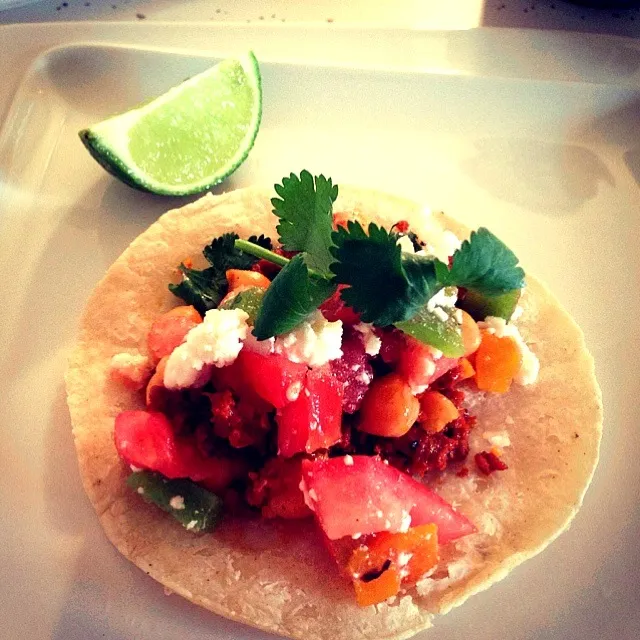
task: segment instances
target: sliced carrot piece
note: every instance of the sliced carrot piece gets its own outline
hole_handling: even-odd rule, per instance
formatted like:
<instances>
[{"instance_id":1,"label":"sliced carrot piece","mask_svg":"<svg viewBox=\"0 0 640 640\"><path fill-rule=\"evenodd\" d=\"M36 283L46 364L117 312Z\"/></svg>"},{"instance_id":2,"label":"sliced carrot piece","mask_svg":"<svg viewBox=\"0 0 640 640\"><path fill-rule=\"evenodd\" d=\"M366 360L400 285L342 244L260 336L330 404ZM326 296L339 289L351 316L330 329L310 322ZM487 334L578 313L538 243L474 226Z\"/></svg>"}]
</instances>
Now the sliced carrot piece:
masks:
<instances>
[{"instance_id":1,"label":"sliced carrot piece","mask_svg":"<svg viewBox=\"0 0 640 640\"><path fill-rule=\"evenodd\" d=\"M481 344L476 353L475 361L476 375L476 382L479 389L499 393L504 393L509 390L511 383L521 367L522 357L519 349L514 339L510 337L498 337L494 334L483 330Z\"/></svg>"},{"instance_id":2,"label":"sliced carrot piece","mask_svg":"<svg viewBox=\"0 0 640 640\"><path fill-rule=\"evenodd\" d=\"M257 271L234 269L228 269L225 273L229 287L229 290L232 291L241 287L256 287L265 289L268 288L271 282L265 275Z\"/></svg>"},{"instance_id":3,"label":"sliced carrot piece","mask_svg":"<svg viewBox=\"0 0 640 640\"><path fill-rule=\"evenodd\" d=\"M459 417L459 410L449 398L436 391L425 391L419 398L421 411L418 420L421 428L430 433L436 433L442 430L449 423Z\"/></svg>"}]
</instances>

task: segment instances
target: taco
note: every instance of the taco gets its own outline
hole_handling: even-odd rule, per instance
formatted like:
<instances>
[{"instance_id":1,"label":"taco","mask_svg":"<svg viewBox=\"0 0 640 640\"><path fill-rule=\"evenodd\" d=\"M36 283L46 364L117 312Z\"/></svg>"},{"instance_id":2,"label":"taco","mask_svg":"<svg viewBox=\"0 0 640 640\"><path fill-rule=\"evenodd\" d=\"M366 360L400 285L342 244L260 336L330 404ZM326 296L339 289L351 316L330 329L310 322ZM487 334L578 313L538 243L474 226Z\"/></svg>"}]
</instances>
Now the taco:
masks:
<instances>
[{"instance_id":1,"label":"taco","mask_svg":"<svg viewBox=\"0 0 640 640\"><path fill-rule=\"evenodd\" d=\"M545 286L529 275L524 283L514 255L487 231L483 237L494 258L483 255L481 238L442 214L429 214L414 202L368 190L336 186L305 173L284 180L272 202L270 190L249 188L203 199L167 213L138 237L110 268L88 301L65 381L82 481L108 537L124 556L172 591L222 616L288 637L312 639L406 638L430 626L434 614L443 614L506 575L520 563L538 553L567 527L578 510L597 463L602 417L600 393L580 329ZM206 332L214 341L226 333L236 336L207 361L201 336ZM470 345L461 343L461 307L475 330ZM335 227L329 252L317 238L331 233L331 215ZM299 270L294 278L272 285L285 270ZM235 240L252 238L247 254ZM289 196L294 189L306 190L307 199ZM434 278L447 284L432 295ZM197 351L202 357L197 367L188 359ZM279 265L258 257L279 255ZM209 266L198 264L204 247ZM302 223L295 207L306 210Z\"/></svg>"}]
</instances>

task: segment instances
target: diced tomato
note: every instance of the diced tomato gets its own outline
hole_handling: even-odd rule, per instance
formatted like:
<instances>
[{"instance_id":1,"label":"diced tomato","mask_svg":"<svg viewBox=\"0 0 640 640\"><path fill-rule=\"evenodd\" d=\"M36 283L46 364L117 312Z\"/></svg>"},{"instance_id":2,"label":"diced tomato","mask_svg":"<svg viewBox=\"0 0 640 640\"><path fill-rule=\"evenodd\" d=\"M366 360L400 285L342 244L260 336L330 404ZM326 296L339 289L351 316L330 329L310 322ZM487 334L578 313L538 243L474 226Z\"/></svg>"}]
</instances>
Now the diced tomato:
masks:
<instances>
[{"instance_id":1,"label":"diced tomato","mask_svg":"<svg viewBox=\"0 0 640 640\"><path fill-rule=\"evenodd\" d=\"M411 526L433 523L438 527L440 542L444 544L475 531L474 525L464 516L454 510L452 506L426 486L376 457L353 456L351 460L341 457L303 461L303 477L307 500L313 507L320 526L331 541L345 536L364 535L382 531L397 532L407 527L409 514Z\"/></svg>"},{"instance_id":2,"label":"diced tomato","mask_svg":"<svg viewBox=\"0 0 640 640\"><path fill-rule=\"evenodd\" d=\"M360 315L350 307L345 304L340 294L341 290L347 285L339 285L335 293L329 298L321 304L319 308L325 318L330 322L341 320L344 324L349 325L360 323Z\"/></svg>"},{"instance_id":3,"label":"diced tomato","mask_svg":"<svg viewBox=\"0 0 640 640\"><path fill-rule=\"evenodd\" d=\"M187 333L198 324L202 322L201 316L193 306L178 306L158 317L153 323L147 337L149 351L155 360L159 361L162 357L170 355L173 350L183 342Z\"/></svg>"},{"instance_id":4,"label":"diced tomato","mask_svg":"<svg viewBox=\"0 0 640 640\"><path fill-rule=\"evenodd\" d=\"M277 354L262 354L244 349L240 353L237 360L242 379L263 399L279 410L294 399L296 389L301 390L307 371L307 364L290 362L285 355Z\"/></svg>"},{"instance_id":5,"label":"diced tomato","mask_svg":"<svg viewBox=\"0 0 640 640\"><path fill-rule=\"evenodd\" d=\"M424 390L430 384L459 363L457 358L442 357L435 359L433 355L433 349L410 336L406 336L405 345L400 354L396 370L408 383L414 389Z\"/></svg>"},{"instance_id":6,"label":"diced tomato","mask_svg":"<svg viewBox=\"0 0 640 640\"><path fill-rule=\"evenodd\" d=\"M304 451L311 453L319 449L325 449L336 443L341 438L341 426L343 386L329 369L329 366L309 370L303 386L299 391L298 397L277 412L276 419L278 426L278 451L284 457L289 457Z\"/></svg>"},{"instance_id":7,"label":"diced tomato","mask_svg":"<svg viewBox=\"0 0 640 640\"><path fill-rule=\"evenodd\" d=\"M116 448L121 458L127 463L133 466L158 472L168 478L189 478L198 482L217 475L216 460L202 455L192 439L176 437L169 419L162 413L147 411L134 410L121 412L115 419L114 437Z\"/></svg>"},{"instance_id":8,"label":"diced tomato","mask_svg":"<svg viewBox=\"0 0 640 640\"><path fill-rule=\"evenodd\" d=\"M185 477L185 470L179 457L176 441L171 424L164 414L157 412L138 411L133 410L120 413L115 420L114 436L116 448L121 458L127 463L136 467L157 471L169 478Z\"/></svg>"}]
</instances>

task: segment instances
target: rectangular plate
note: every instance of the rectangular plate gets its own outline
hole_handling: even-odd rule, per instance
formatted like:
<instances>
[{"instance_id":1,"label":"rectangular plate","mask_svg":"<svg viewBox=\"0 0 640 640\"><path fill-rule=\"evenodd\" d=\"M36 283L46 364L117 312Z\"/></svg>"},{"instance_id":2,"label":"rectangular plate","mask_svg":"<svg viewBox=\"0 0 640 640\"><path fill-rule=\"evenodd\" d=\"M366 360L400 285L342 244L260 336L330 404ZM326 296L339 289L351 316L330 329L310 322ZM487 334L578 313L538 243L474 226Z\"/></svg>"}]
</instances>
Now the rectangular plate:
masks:
<instances>
[{"instance_id":1,"label":"rectangular plate","mask_svg":"<svg viewBox=\"0 0 640 640\"><path fill-rule=\"evenodd\" d=\"M92 287L128 243L164 211L187 201L140 194L116 182L93 162L77 138L78 130L159 93L222 57L251 46L258 52L264 81L264 118L257 142L246 163L221 189L279 181L284 174L304 168L331 176L338 184L353 183L404 195L447 212L471 226L489 225L514 249L528 270L545 280L584 329L604 394L606 421L600 468L573 527L551 547L499 584L435 623L440 640L472 634L475 640L565 638L630 640L640 636L637 536L640 524L635 494L640 483L639 377L640 328L638 228L640 165L640 47L624 39L517 31L428 32L192 25L85 25L28 26L0 29L0 57L6 77L0 90L0 112L6 114L0 136L0 261L4 307L0 330L1 492L4 511L1 559L3 638L84 640L90 638L266 638L263 634L210 615L176 597L165 597L159 586L119 556L107 542L80 486L63 387L65 351L72 343L79 314Z\"/></svg>"}]
</instances>

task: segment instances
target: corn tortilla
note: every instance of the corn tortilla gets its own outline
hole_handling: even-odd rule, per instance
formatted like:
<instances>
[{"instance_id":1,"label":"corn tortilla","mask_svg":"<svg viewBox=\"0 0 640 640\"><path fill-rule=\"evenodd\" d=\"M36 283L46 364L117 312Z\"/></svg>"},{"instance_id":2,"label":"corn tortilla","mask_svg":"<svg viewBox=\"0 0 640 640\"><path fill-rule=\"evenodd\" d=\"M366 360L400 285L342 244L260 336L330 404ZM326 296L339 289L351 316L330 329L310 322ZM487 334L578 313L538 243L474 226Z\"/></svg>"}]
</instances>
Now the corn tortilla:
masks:
<instances>
[{"instance_id":1,"label":"corn tortilla","mask_svg":"<svg viewBox=\"0 0 640 640\"><path fill-rule=\"evenodd\" d=\"M312 521L272 522L226 520L214 534L191 534L161 510L145 503L124 484L129 470L118 457L113 440L113 420L120 411L143 407L142 395L109 380L109 362L116 352L146 353L146 334L155 317L178 303L166 286L176 279L176 265L188 257L197 257L212 238L233 230L243 238L259 232L275 237L275 217L271 214L270 191L251 187L219 196L208 195L190 205L167 213L134 241L109 270L92 295L82 318L78 343L71 354L66 380L74 436L83 484L109 539L125 557L172 591L222 616L291 638L346 640L407 638L431 625L433 614L444 613L508 574L514 567L540 551L569 525L580 505L597 463L602 424L601 395L594 374L594 366L579 328L543 284L528 276L518 327L542 363L538 383L528 387L515 386L505 395L470 392L467 397L479 421L471 436L472 452L489 448L482 432L506 429L512 444L506 451L509 470L486 477L477 474L471 457L467 462L471 472L465 479L446 473L434 480L434 488L474 522L480 531L443 549L443 562L433 574L390 603L364 608L357 607L351 587L341 578L321 543ZM432 224L418 204L376 192L343 187L333 210L354 212L354 217L388 226L405 218L419 235L424 224ZM468 231L440 213L436 221L463 237Z\"/></svg>"}]
</instances>

